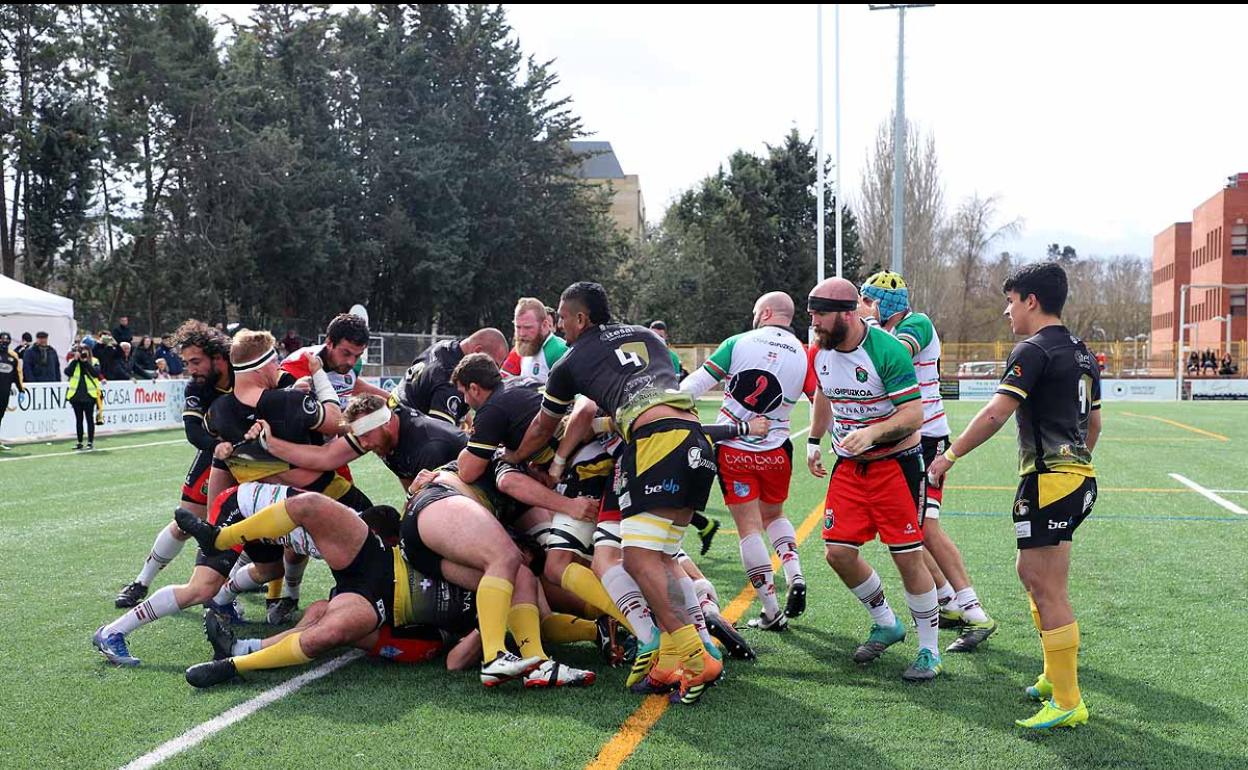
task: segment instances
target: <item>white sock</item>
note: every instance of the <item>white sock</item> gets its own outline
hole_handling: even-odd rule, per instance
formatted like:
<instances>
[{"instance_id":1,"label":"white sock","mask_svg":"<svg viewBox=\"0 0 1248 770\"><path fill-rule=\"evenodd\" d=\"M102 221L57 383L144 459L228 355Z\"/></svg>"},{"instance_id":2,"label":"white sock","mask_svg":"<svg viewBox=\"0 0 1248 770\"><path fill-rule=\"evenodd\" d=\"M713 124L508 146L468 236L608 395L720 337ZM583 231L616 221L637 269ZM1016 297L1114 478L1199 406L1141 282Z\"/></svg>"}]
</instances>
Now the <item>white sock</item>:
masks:
<instances>
[{"instance_id":1,"label":"white sock","mask_svg":"<svg viewBox=\"0 0 1248 770\"><path fill-rule=\"evenodd\" d=\"M805 582L802 570L796 540L796 533L792 524L786 517L781 516L768 525L766 530L773 546L779 558L786 577L786 584L791 586L796 582Z\"/></svg>"},{"instance_id":2,"label":"white sock","mask_svg":"<svg viewBox=\"0 0 1248 770\"><path fill-rule=\"evenodd\" d=\"M958 596L948 580L942 585L937 587L938 604L943 609L952 609L958 605L955 604L953 608L947 606Z\"/></svg>"},{"instance_id":3,"label":"white sock","mask_svg":"<svg viewBox=\"0 0 1248 770\"><path fill-rule=\"evenodd\" d=\"M988 618L979 601L976 593L972 585L966 588L961 590L956 593L956 600L958 605L962 610L966 619L974 623L979 623L986 622Z\"/></svg>"},{"instance_id":4,"label":"white sock","mask_svg":"<svg viewBox=\"0 0 1248 770\"><path fill-rule=\"evenodd\" d=\"M704 614L709 614L722 615L716 590L711 582L705 578L701 578L694 581L694 588L698 595L702 609Z\"/></svg>"},{"instance_id":5,"label":"white sock","mask_svg":"<svg viewBox=\"0 0 1248 770\"><path fill-rule=\"evenodd\" d=\"M249 564L247 567L234 571L212 601L219 605L225 605L231 603L237 598L238 594L260 590L268 584L256 581Z\"/></svg>"},{"instance_id":6,"label":"white sock","mask_svg":"<svg viewBox=\"0 0 1248 770\"><path fill-rule=\"evenodd\" d=\"M878 573L873 570L871 575L860 585L851 589L852 593L859 599L868 610L874 623L887 629L895 626L897 620L895 614L887 602Z\"/></svg>"},{"instance_id":7,"label":"white sock","mask_svg":"<svg viewBox=\"0 0 1248 770\"><path fill-rule=\"evenodd\" d=\"M650 644L657 636L659 631L652 614L638 584L627 572L621 564L617 564L606 571L602 578L603 585L619 609L629 621L640 644Z\"/></svg>"},{"instance_id":8,"label":"white sock","mask_svg":"<svg viewBox=\"0 0 1248 770\"><path fill-rule=\"evenodd\" d=\"M769 553L760 535L756 533L740 539L740 554L747 578L753 586L767 616L773 618L779 613L779 609L774 580L774 573L771 565Z\"/></svg>"},{"instance_id":9,"label":"white sock","mask_svg":"<svg viewBox=\"0 0 1248 770\"><path fill-rule=\"evenodd\" d=\"M938 641L938 619L939 609L936 590L934 588L926 593L915 595L905 591L905 597L918 631L919 643L920 648L925 648L935 654L939 654Z\"/></svg>"},{"instance_id":10,"label":"white sock","mask_svg":"<svg viewBox=\"0 0 1248 770\"><path fill-rule=\"evenodd\" d=\"M300 587L309 559L296 556L297 561L290 561L285 554L283 558L284 574L282 597L288 597L298 603L300 596Z\"/></svg>"},{"instance_id":11,"label":"white sock","mask_svg":"<svg viewBox=\"0 0 1248 770\"><path fill-rule=\"evenodd\" d=\"M164 586L144 601L132 608L105 628L104 635L108 636L117 633L126 635L139 627L162 617L175 614L181 609L175 599L175 586Z\"/></svg>"},{"instance_id":12,"label":"white sock","mask_svg":"<svg viewBox=\"0 0 1248 770\"><path fill-rule=\"evenodd\" d=\"M686 575L681 578L680 582L685 601L685 609L690 621L695 627L704 645L713 645L714 641L709 632L704 614L692 579Z\"/></svg>"},{"instance_id":13,"label":"white sock","mask_svg":"<svg viewBox=\"0 0 1248 770\"><path fill-rule=\"evenodd\" d=\"M231 647L231 656L235 657L260 651L263 639L255 638L253 639L246 639L236 640Z\"/></svg>"},{"instance_id":14,"label":"white sock","mask_svg":"<svg viewBox=\"0 0 1248 770\"><path fill-rule=\"evenodd\" d=\"M170 533L168 527L161 529L139 574L135 580L145 586L150 586L157 573L175 559L182 549L186 541L179 540Z\"/></svg>"}]
</instances>

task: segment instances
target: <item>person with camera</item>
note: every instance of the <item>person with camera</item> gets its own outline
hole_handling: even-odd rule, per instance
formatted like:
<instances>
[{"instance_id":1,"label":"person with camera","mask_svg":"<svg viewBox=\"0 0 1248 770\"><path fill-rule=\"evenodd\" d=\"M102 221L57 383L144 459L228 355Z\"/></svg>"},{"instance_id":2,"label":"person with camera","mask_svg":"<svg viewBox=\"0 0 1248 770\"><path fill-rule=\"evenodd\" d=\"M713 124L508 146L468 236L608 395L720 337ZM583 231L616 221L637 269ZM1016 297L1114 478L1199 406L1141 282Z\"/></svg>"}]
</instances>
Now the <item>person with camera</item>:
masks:
<instances>
[{"instance_id":1,"label":"person with camera","mask_svg":"<svg viewBox=\"0 0 1248 770\"><path fill-rule=\"evenodd\" d=\"M68 381L68 397L74 412L78 440L75 450L83 449L84 422L87 430L88 441L86 446L88 450L93 449L95 429L94 411L101 396L101 374L98 361L94 358L89 347L80 344L77 349L77 357L69 363L65 370Z\"/></svg>"}]
</instances>

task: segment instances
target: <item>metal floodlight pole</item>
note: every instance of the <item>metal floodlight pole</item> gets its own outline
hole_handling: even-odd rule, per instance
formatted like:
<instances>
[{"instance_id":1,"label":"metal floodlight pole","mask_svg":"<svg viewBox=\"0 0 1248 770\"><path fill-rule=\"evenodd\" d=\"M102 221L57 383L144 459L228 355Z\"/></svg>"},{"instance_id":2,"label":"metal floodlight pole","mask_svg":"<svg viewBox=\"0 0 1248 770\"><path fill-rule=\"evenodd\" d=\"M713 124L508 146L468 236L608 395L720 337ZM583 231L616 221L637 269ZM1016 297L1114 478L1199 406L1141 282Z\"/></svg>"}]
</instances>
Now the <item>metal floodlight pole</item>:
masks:
<instances>
[{"instance_id":1,"label":"metal floodlight pole","mask_svg":"<svg viewBox=\"0 0 1248 770\"><path fill-rule=\"evenodd\" d=\"M893 206L891 270L902 274L903 266L904 217L905 157L904 59L904 22L906 10L911 8L932 7L933 4L889 4L885 5L869 5L870 10L898 10L898 51L894 137Z\"/></svg>"},{"instance_id":2,"label":"metal floodlight pole","mask_svg":"<svg viewBox=\"0 0 1248 770\"><path fill-rule=\"evenodd\" d=\"M839 29L840 3L834 6L834 54L835 66L834 89L835 124L835 202L836 208L835 231L836 277L843 277L843 255L842 222L843 202L841 164L841 108L840 89L841 57Z\"/></svg>"},{"instance_id":3,"label":"metal floodlight pole","mask_svg":"<svg viewBox=\"0 0 1248 770\"><path fill-rule=\"evenodd\" d=\"M817 276L819 283L825 279L825 202L826 185L823 143L824 139L823 82L823 40L822 7L820 3L817 7L817 71L816 75L817 89L817 126L816 130L817 140L816 156L817 176L816 209L817 243Z\"/></svg>"}]
</instances>

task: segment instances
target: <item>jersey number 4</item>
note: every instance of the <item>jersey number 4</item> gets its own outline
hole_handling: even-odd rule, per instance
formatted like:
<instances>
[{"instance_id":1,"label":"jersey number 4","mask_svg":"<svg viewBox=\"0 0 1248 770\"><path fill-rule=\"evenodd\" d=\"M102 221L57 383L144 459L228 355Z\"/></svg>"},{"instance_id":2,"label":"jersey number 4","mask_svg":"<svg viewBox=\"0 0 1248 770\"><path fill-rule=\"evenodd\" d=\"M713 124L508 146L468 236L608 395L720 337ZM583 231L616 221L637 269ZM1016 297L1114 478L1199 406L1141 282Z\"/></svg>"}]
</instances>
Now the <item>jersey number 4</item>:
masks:
<instances>
[{"instance_id":1,"label":"jersey number 4","mask_svg":"<svg viewBox=\"0 0 1248 770\"><path fill-rule=\"evenodd\" d=\"M615 349L614 352L622 367L635 366L640 369L644 369L648 360L648 353L645 347L644 343L628 343Z\"/></svg>"}]
</instances>

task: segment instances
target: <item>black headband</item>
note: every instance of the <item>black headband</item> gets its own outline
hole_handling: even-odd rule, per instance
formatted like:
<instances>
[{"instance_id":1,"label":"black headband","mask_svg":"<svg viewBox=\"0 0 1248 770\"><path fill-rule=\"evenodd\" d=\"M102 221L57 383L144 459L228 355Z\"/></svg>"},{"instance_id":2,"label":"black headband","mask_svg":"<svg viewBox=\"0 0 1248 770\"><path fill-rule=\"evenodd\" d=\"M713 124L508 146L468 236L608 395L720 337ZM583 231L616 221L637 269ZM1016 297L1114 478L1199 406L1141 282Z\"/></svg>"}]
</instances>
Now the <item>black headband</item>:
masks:
<instances>
[{"instance_id":1,"label":"black headband","mask_svg":"<svg viewBox=\"0 0 1248 770\"><path fill-rule=\"evenodd\" d=\"M856 300L848 300L832 299L823 297L809 296L807 308L809 312L818 312L822 313L831 312L847 312L857 310L858 304Z\"/></svg>"}]
</instances>

